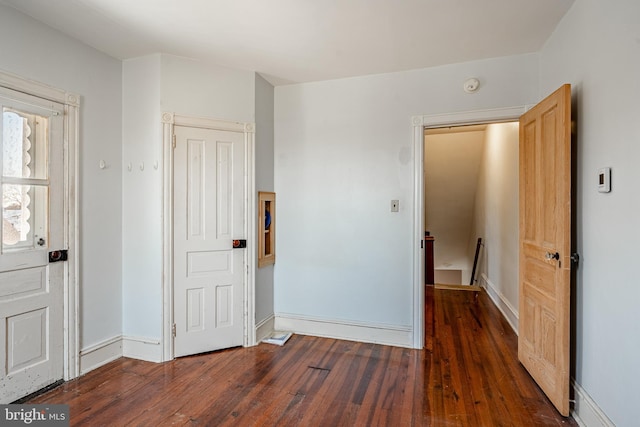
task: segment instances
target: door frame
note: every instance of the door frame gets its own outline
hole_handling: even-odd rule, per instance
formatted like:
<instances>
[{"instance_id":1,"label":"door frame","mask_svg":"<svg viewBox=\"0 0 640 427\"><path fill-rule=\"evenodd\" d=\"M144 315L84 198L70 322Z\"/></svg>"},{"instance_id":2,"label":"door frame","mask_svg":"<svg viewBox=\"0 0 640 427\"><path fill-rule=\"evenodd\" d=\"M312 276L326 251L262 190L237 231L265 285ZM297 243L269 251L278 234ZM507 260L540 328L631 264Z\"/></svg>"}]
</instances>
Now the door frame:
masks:
<instances>
[{"instance_id":1,"label":"door frame","mask_svg":"<svg viewBox=\"0 0 640 427\"><path fill-rule=\"evenodd\" d=\"M6 72L0 70L0 86L12 90L47 100L62 104L64 109L63 130L64 165L63 170L63 191L64 195L63 208L63 223L64 249L68 249L68 260L65 264L63 275L63 379L67 381L79 376L80 372L79 293L79 231L78 227L79 209L77 201L77 190L79 186L79 161L78 154L80 96L76 94Z\"/></svg>"},{"instance_id":2,"label":"door frame","mask_svg":"<svg viewBox=\"0 0 640 427\"><path fill-rule=\"evenodd\" d=\"M255 316L255 271L257 262L256 241L256 200L257 194L255 190L255 123L245 122L234 122L182 115L171 112L163 112L161 116L163 139L163 225L162 250L163 254L162 291L163 295L162 344L162 361L174 360L174 345L173 326L174 322L173 303L173 196L174 164L173 135L175 126L181 126L244 133L245 155L244 161L245 167L245 195L244 230L247 243L244 259L246 271L243 282L243 315L244 333L243 342L245 347L256 345Z\"/></svg>"},{"instance_id":3,"label":"door frame","mask_svg":"<svg viewBox=\"0 0 640 427\"><path fill-rule=\"evenodd\" d=\"M411 119L413 140L414 162L414 191L413 198L414 204L413 231L416 241L411 243L414 245L413 254L413 323L412 334L413 348L420 349L424 347L425 338L424 267L424 256L422 244L424 236L424 132L426 128L469 125L504 122L518 120L532 105L519 106L493 109L476 110L430 115L413 116Z\"/></svg>"}]
</instances>

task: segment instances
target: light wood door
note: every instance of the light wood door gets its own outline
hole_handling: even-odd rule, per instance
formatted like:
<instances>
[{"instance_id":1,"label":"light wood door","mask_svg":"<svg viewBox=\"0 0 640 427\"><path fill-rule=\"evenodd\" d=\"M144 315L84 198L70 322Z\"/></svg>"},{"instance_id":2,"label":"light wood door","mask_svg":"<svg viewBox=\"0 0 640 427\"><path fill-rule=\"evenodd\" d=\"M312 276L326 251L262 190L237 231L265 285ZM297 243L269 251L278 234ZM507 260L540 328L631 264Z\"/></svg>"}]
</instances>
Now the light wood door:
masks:
<instances>
[{"instance_id":1,"label":"light wood door","mask_svg":"<svg viewBox=\"0 0 640 427\"><path fill-rule=\"evenodd\" d=\"M564 85L525 114L520 119L520 141L519 186L520 196L519 327L518 358L563 416L569 416L570 310L571 233L571 85Z\"/></svg>"},{"instance_id":2,"label":"light wood door","mask_svg":"<svg viewBox=\"0 0 640 427\"><path fill-rule=\"evenodd\" d=\"M174 155L174 314L176 333L173 349L176 357L242 345L244 340L243 310L244 304L244 249L233 249L233 239L244 239L245 181L244 137L243 133L175 126L176 145Z\"/></svg>"},{"instance_id":3,"label":"light wood door","mask_svg":"<svg viewBox=\"0 0 640 427\"><path fill-rule=\"evenodd\" d=\"M9 403L63 378L63 288L64 262L49 263L49 251L64 248L64 189L63 106L58 104L5 89L0 89L2 148L0 155L2 206L2 243L0 253L0 403Z\"/></svg>"}]
</instances>

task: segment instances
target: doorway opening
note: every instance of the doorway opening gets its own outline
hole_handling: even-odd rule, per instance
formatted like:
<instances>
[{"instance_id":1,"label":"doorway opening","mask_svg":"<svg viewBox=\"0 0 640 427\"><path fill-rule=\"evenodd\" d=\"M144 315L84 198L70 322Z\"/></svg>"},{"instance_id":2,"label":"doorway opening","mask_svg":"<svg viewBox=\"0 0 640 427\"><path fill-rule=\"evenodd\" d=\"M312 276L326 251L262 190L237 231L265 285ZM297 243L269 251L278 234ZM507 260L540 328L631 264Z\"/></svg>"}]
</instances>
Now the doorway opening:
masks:
<instances>
[{"instance_id":1,"label":"doorway opening","mask_svg":"<svg viewBox=\"0 0 640 427\"><path fill-rule=\"evenodd\" d=\"M502 293L502 283L517 284L518 274L518 122L501 122L470 125L424 128L424 228L433 239L434 267L433 278L436 285L467 285L497 286L496 292ZM479 237L483 242L476 267L474 263ZM507 289L505 293L517 298L517 294Z\"/></svg>"},{"instance_id":2,"label":"doorway opening","mask_svg":"<svg viewBox=\"0 0 640 427\"><path fill-rule=\"evenodd\" d=\"M425 213L424 174L425 174L424 147L425 129L442 128L469 125L476 125L516 121L526 112L527 106L514 107L432 115L416 116L412 117L411 121L413 132L414 166L414 210L413 235L420 241L414 246L413 259L413 348L424 348L425 342L425 317L429 314L425 312L425 253L424 249ZM500 303L499 308L512 311L506 315L516 330L517 320L516 312L512 303L504 304Z\"/></svg>"},{"instance_id":3,"label":"doorway opening","mask_svg":"<svg viewBox=\"0 0 640 427\"><path fill-rule=\"evenodd\" d=\"M564 417L569 414L570 303L572 262L577 258L571 251L571 181L573 166L572 162L571 113L571 85L565 84L530 109L519 108L413 118L415 155L424 155L424 128L430 128L513 120L517 118L522 128L519 132L518 157L518 243L515 251L502 250L495 258L498 266L514 267L518 272L516 282L492 283L490 264L491 252L485 251L487 262L486 289L513 329L519 331L518 354L520 360ZM415 176L416 202L415 213L419 221L423 219L425 205L423 175ZM421 297L415 304L424 304L424 291L418 281L425 263L414 255L415 294ZM415 171L424 174L424 157L416 157ZM416 221L414 225L414 232L424 233L424 224ZM505 255L515 255L516 263L500 258ZM415 320L424 315L424 310L417 309ZM497 233L500 244L508 233ZM501 187L505 184L502 178L493 185ZM498 201L494 207L500 209L504 207ZM491 289L495 290L499 299L491 295Z\"/></svg>"},{"instance_id":4,"label":"doorway opening","mask_svg":"<svg viewBox=\"0 0 640 427\"><path fill-rule=\"evenodd\" d=\"M231 122L186 116L164 111L162 115L163 128L164 168L163 298L165 302L163 312L163 344L162 361L167 361L179 356L239 345L250 346L256 343L254 307L255 290L256 228L252 216L257 198L254 179L255 127L253 123ZM205 285L183 286L183 295L178 298L174 278L177 273L182 277L201 279L214 276L221 276L224 272L233 275L232 286L219 285L205 291ZM182 349L176 349L176 336L182 332L186 338L188 332L205 332L205 316L209 316L206 324L232 329L232 341L218 335L215 339L199 337ZM173 236L176 228L188 229L192 241L202 243L206 247L181 248L183 265L177 265L175 251L180 242ZM182 179L192 180L189 185L176 184L177 153L194 164L189 168L182 163L183 172ZM246 239L246 247L232 246L235 239ZM215 298L214 305L204 299L205 294L214 292ZM205 221L210 221L210 239L205 239ZM181 216L187 215L189 222L175 213L176 204L182 206ZM189 146L188 156L177 147L179 143ZM190 208L185 211L185 196L188 192ZM207 211L215 213L214 218L204 218ZM186 132L182 137L175 132L179 128ZM207 194L209 190L218 191L217 195ZM204 179L207 169L210 179ZM203 135L188 136L195 132ZM174 191L183 191L177 196ZM216 329L206 328L213 333ZM207 147L211 155L206 155Z\"/></svg>"}]
</instances>

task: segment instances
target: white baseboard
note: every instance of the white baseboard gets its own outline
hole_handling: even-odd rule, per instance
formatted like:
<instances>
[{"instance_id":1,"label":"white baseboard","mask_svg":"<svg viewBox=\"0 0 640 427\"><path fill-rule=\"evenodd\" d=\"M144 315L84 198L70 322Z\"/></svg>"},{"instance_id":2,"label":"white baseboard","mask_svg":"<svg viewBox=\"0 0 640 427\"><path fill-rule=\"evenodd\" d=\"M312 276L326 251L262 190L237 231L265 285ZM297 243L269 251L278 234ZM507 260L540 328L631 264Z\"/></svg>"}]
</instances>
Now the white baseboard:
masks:
<instances>
[{"instance_id":1,"label":"white baseboard","mask_svg":"<svg viewBox=\"0 0 640 427\"><path fill-rule=\"evenodd\" d=\"M271 335L275 330L275 317L273 314L261 321L256 325L256 343L260 343L264 339Z\"/></svg>"},{"instance_id":2,"label":"white baseboard","mask_svg":"<svg viewBox=\"0 0 640 427\"><path fill-rule=\"evenodd\" d=\"M516 334L518 334L518 330L519 316L518 311L495 286L484 273L481 276L481 286L484 287L487 293L496 306L501 312Z\"/></svg>"},{"instance_id":3,"label":"white baseboard","mask_svg":"<svg viewBox=\"0 0 640 427\"><path fill-rule=\"evenodd\" d=\"M80 375L86 374L88 372L106 364L123 356L122 341L122 336L117 336L86 348L80 351Z\"/></svg>"},{"instance_id":4,"label":"white baseboard","mask_svg":"<svg viewBox=\"0 0 640 427\"><path fill-rule=\"evenodd\" d=\"M152 339L141 337L124 336L122 340L123 356L126 357L153 362L159 363L163 361L163 356L162 347L160 341L156 339Z\"/></svg>"},{"instance_id":5,"label":"white baseboard","mask_svg":"<svg viewBox=\"0 0 640 427\"><path fill-rule=\"evenodd\" d=\"M308 335L347 340L413 348L413 341L412 330L410 326L402 326L375 324L323 318L316 318L294 314L282 313L276 313L274 329L280 331L286 331L304 335Z\"/></svg>"},{"instance_id":6,"label":"white baseboard","mask_svg":"<svg viewBox=\"0 0 640 427\"><path fill-rule=\"evenodd\" d=\"M604 413L596 403L580 385L572 379L572 384L575 394L575 403L572 412L572 416L581 427L615 427L615 425Z\"/></svg>"}]
</instances>

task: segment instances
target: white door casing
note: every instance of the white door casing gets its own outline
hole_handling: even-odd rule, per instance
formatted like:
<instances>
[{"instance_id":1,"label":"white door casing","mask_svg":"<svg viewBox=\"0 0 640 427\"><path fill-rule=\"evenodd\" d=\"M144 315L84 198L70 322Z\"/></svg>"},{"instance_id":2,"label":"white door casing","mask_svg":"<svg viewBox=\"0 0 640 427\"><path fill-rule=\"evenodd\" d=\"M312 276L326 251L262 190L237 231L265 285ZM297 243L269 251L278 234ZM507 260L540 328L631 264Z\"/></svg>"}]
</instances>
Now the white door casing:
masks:
<instances>
[{"instance_id":1,"label":"white door casing","mask_svg":"<svg viewBox=\"0 0 640 427\"><path fill-rule=\"evenodd\" d=\"M411 120L413 135L414 161L414 204L413 235L417 240L411 242L413 246L413 280L414 284L413 291L413 348L424 348L424 338L424 255L421 243L424 237L424 129L451 126L459 126L512 121L517 120L527 110L529 106L518 106L503 108L417 116L413 116Z\"/></svg>"},{"instance_id":2,"label":"white door casing","mask_svg":"<svg viewBox=\"0 0 640 427\"><path fill-rule=\"evenodd\" d=\"M164 150L164 179L163 204L164 208L163 267L163 360L170 360L179 355L212 350L217 346L211 344L212 338L202 338L205 332L197 328L233 321L235 330L233 339L226 337L218 338L222 346L255 345L254 290L256 254L255 245L255 215L254 154L254 124L224 121L186 116L166 112L162 114ZM182 193L177 187L184 178L178 177L180 159L187 153L181 153L179 148L181 129L186 131L199 133L190 144L194 153L216 147L213 151L217 155L221 149L222 158L234 158L236 172L242 171L231 185L232 190L223 190L221 194L234 192L236 220L235 229L225 237L215 232L216 238L208 242L206 236L191 238L192 242L177 242L177 236L184 236L188 229L181 234L176 228L186 217L186 206L183 214L177 213L178 205L183 205L189 201L193 206L194 200L189 200L185 189ZM206 306L207 293L235 300L231 310L236 317L228 317L222 312L189 311L189 300L192 308ZM201 222L212 234L211 221L215 221L217 228L220 221L209 211L221 208L217 201L207 209L206 200L214 196L205 194ZM246 239L248 248L230 250L232 239ZM205 178L209 189L218 187L217 181L209 176ZM185 277L183 295L177 295L181 286L174 278ZM222 274L226 262L233 267L233 274ZM189 326L193 339L180 341L188 336L186 318L190 321ZM222 136L219 142L205 143L213 135ZM239 287L227 287L229 280L239 282ZM198 319L205 320L206 324L198 326ZM219 281L218 285L211 285L214 279ZM227 170L224 165L217 173ZM206 162L195 162L204 167ZM210 341L202 346L199 341ZM200 173L212 173L202 169ZM213 163L217 169L217 158ZM177 319L182 316L183 324ZM173 330L179 336L174 338ZM180 350L184 343L186 350Z\"/></svg>"},{"instance_id":3,"label":"white door casing","mask_svg":"<svg viewBox=\"0 0 640 427\"><path fill-rule=\"evenodd\" d=\"M74 198L68 186L71 178L69 152L75 153L75 134L70 138L69 127L77 124L77 106L65 105L58 101L70 99L69 95L41 85L2 73L0 77L0 99L2 106L2 148L0 164L3 200L3 225L0 252L0 402L8 403L64 378L69 379L77 375L77 332L75 300L76 286L69 283L69 278L75 278L75 270L71 273L67 262L49 263L49 251L68 249L71 235L69 227L75 223L75 215L69 212ZM22 93L22 90L47 95L55 101Z\"/></svg>"}]
</instances>

